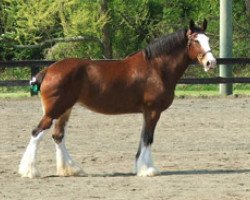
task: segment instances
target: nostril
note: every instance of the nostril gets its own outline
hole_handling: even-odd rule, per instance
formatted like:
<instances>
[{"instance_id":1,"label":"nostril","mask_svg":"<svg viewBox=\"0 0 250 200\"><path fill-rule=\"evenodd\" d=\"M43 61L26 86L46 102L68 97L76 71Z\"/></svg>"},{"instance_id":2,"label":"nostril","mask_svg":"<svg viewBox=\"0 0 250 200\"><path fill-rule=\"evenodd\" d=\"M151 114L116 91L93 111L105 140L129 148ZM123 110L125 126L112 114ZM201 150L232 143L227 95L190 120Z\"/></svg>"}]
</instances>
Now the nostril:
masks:
<instances>
[{"instance_id":1,"label":"nostril","mask_svg":"<svg viewBox=\"0 0 250 200\"><path fill-rule=\"evenodd\" d=\"M211 66L211 61L207 61L206 65L207 67Z\"/></svg>"}]
</instances>

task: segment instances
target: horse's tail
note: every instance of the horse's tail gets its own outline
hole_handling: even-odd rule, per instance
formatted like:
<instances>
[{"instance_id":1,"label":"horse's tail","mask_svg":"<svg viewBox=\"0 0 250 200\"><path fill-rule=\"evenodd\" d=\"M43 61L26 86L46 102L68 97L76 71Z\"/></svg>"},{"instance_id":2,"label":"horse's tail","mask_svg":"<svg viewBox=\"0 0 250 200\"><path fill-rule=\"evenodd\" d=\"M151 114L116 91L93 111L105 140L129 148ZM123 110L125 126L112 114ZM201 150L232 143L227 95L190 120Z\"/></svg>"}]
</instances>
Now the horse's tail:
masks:
<instances>
[{"instance_id":1,"label":"horse's tail","mask_svg":"<svg viewBox=\"0 0 250 200\"><path fill-rule=\"evenodd\" d=\"M47 71L47 68L46 68L40 72L30 80L30 86L33 91L36 92L40 91L40 87L45 76Z\"/></svg>"}]
</instances>

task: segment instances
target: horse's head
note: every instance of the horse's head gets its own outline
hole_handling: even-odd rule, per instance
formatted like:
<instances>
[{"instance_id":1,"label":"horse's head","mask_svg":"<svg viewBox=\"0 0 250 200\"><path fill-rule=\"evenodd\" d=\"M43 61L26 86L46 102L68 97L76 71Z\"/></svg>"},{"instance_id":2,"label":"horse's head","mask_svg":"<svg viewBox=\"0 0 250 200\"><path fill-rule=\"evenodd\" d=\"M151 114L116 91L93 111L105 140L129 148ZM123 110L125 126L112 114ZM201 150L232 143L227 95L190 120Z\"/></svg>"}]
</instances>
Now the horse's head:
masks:
<instances>
[{"instance_id":1,"label":"horse's head","mask_svg":"<svg viewBox=\"0 0 250 200\"><path fill-rule=\"evenodd\" d=\"M205 33L205 31L207 27L207 21L205 18L203 24L201 27L196 27L194 22L195 21L191 20L189 26L189 30L187 31L188 43L187 45L188 49L188 54L191 60L198 60L199 63L203 65L205 71L207 71L213 68L215 68L216 64L216 60L213 55L209 44L209 38Z\"/></svg>"}]
</instances>

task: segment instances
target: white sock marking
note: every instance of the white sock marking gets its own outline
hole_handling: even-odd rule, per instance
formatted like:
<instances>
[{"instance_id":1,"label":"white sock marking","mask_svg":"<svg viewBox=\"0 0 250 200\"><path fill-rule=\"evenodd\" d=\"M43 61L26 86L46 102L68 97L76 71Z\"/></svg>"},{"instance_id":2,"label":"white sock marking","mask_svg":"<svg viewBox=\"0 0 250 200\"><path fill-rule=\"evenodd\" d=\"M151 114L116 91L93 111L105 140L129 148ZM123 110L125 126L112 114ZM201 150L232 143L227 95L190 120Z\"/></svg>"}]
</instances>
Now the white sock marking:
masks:
<instances>
[{"instance_id":1,"label":"white sock marking","mask_svg":"<svg viewBox=\"0 0 250 200\"><path fill-rule=\"evenodd\" d=\"M142 145L141 151L140 155L138 159L138 166L144 166L144 165L148 167L152 166L153 165L151 155L151 146L144 147L146 146Z\"/></svg>"},{"instance_id":2,"label":"white sock marking","mask_svg":"<svg viewBox=\"0 0 250 200\"><path fill-rule=\"evenodd\" d=\"M21 160L19 167L19 174L23 177L27 177L31 178L36 177L40 175L36 167L36 160L37 150L38 146L44 135L44 132L40 132L36 137L32 136L24 154Z\"/></svg>"},{"instance_id":3,"label":"white sock marking","mask_svg":"<svg viewBox=\"0 0 250 200\"><path fill-rule=\"evenodd\" d=\"M65 165L73 163L72 159L69 154L66 148L64 140L62 140L62 142L58 144L56 142L55 144L56 148L56 152L57 166L60 168L64 168L65 166Z\"/></svg>"},{"instance_id":4,"label":"white sock marking","mask_svg":"<svg viewBox=\"0 0 250 200\"><path fill-rule=\"evenodd\" d=\"M83 173L82 169L74 163L66 148L64 138L61 143L55 143L56 149L56 154L57 170L57 174L60 176L71 176L82 175Z\"/></svg>"},{"instance_id":5,"label":"white sock marking","mask_svg":"<svg viewBox=\"0 0 250 200\"><path fill-rule=\"evenodd\" d=\"M151 146L145 146L142 141L141 148L141 152L139 158L138 157L136 165L137 175L140 176L154 176L159 174L159 171L154 167L152 158L151 153Z\"/></svg>"}]
</instances>

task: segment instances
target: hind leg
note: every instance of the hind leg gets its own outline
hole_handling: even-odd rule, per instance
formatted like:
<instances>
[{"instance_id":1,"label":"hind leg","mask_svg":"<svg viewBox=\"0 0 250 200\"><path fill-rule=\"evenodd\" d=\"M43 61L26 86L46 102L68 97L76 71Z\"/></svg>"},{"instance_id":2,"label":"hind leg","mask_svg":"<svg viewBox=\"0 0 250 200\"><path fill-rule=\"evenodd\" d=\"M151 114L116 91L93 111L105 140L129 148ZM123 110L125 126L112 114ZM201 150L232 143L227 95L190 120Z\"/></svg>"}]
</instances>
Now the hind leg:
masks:
<instances>
[{"instance_id":1,"label":"hind leg","mask_svg":"<svg viewBox=\"0 0 250 200\"><path fill-rule=\"evenodd\" d=\"M82 169L73 161L66 148L65 141L65 133L66 125L70 115L71 109L68 110L55 121L55 123L54 132L52 136L54 140L56 148L56 157L57 171L57 175L60 176L76 176L83 175L84 173Z\"/></svg>"},{"instance_id":2,"label":"hind leg","mask_svg":"<svg viewBox=\"0 0 250 200\"><path fill-rule=\"evenodd\" d=\"M38 169L37 171L36 163L36 159L37 151L39 144L42 139L44 135L44 132L45 130L50 128L52 124L52 119L46 116L44 116L37 127L33 130L31 138L29 143L19 165L19 174L23 177L27 177L32 178L40 176Z\"/></svg>"}]
</instances>

